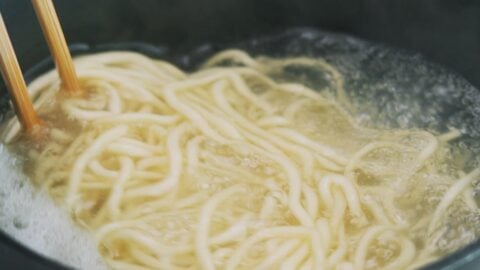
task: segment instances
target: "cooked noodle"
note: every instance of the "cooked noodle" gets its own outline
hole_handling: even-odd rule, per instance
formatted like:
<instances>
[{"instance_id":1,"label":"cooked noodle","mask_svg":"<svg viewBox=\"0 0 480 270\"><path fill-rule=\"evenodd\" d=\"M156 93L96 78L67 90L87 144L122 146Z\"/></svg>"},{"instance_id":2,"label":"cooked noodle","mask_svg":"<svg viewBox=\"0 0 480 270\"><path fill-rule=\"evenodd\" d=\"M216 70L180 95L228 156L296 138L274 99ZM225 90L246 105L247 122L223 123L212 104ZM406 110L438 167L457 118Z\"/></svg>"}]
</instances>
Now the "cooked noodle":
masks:
<instances>
[{"instance_id":1,"label":"cooked noodle","mask_svg":"<svg viewBox=\"0 0 480 270\"><path fill-rule=\"evenodd\" d=\"M46 189L71 212L77 222L93 232L101 254L113 269L404 269L428 263L441 255L434 243L441 235L446 210L460 198L480 173L477 169L462 177L458 174L444 177L449 186L432 211L422 209L422 218L409 216L396 202L415 183L419 185L444 173L438 167L448 161L444 154L450 141L460 135L457 131L438 136L419 130L381 130L360 127L344 108L350 108L341 74L323 59L298 58L274 59L261 57L254 59L242 51L232 50L222 52L211 58L198 72L189 75L167 63L129 52L111 52L79 57L75 62L82 85L88 92L82 97L61 97L57 92L61 85L54 70L36 80L29 87L37 108L50 121L49 140L40 150L29 150L31 167L27 170L35 183ZM336 95L334 101L298 82L283 79L278 75L293 67L304 67L319 70L327 82L324 90ZM5 130L4 141L11 142L18 138L20 124L12 119ZM474 212L479 210L471 199L467 204ZM70 129L54 123L69 123Z\"/></svg>"}]
</instances>

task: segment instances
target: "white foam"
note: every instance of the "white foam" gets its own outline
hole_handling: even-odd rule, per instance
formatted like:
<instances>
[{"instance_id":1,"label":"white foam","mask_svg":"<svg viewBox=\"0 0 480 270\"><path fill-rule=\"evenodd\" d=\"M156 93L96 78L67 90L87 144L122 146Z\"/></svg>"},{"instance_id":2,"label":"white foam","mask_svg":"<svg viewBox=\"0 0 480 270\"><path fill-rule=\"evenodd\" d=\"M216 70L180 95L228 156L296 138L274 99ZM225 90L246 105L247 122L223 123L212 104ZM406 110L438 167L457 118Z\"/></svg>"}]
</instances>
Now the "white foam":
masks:
<instances>
[{"instance_id":1,"label":"white foam","mask_svg":"<svg viewBox=\"0 0 480 270\"><path fill-rule=\"evenodd\" d=\"M40 254L70 266L81 269L107 269L99 254L92 237L86 231L75 225L66 212L59 208L47 194L38 192L21 171L21 163L6 149L5 145L0 144L0 229L24 245Z\"/></svg>"}]
</instances>

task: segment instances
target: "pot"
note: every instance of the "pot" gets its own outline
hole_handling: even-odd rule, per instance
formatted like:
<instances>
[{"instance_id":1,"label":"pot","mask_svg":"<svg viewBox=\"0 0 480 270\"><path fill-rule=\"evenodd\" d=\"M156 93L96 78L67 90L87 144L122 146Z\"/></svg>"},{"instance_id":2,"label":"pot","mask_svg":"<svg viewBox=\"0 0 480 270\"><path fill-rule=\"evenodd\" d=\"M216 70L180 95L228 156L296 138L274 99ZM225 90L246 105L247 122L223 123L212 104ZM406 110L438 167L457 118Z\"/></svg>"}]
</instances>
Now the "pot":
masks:
<instances>
[{"instance_id":1,"label":"pot","mask_svg":"<svg viewBox=\"0 0 480 270\"><path fill-rule=\"evenodd\" d=\"M397 48L420 53L428 59L442 65L459 74L476 87L480 88L480 2L472 0L451 1L443 0L420 1L412 0L394 0L390 1L376 0L307 0L303 1L275 0L258 1L254 0L200 0L196 1L180 0L71 0L67 1L54 1L68 41L74 51L80 51L99 46L115 46L103 44L129 44L133 49L137 48L135 44L146 43L157 46L150 53L165 55L178 55L202 44L232 43L252 37L278 32L290 27L306 27L344 33ZM29 0L10 1L0 1L0 8L5 20L23 70L28 70L50 55ZM0 264L14 269L65 269L65 267L26 248L4 233L0 231ZM423 269L478 269L480 265L480 240L467 246ZM0 116L8 110L7 93L2 82L0 88ZM28 81L38 72L27 74ZM189 66L176 59L180 65Z\"/></svg>"}]
</instances>

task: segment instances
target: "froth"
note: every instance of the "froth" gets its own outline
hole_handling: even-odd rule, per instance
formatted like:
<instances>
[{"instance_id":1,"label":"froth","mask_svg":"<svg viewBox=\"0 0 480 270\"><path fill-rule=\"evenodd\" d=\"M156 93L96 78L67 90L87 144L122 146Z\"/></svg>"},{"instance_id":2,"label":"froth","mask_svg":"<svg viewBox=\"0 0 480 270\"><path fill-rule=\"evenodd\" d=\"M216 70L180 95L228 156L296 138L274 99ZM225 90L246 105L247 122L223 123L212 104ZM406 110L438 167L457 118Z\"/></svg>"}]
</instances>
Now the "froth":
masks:
<instances>
[{"instance_id":1,"label":"froth","mask_svg":"<svg viewBox=\"0 0 480 270\"><path fill-rule=\"evenodd\" d=\"M21 162L10 153L4 145L0 143L0 171L2 175L2 182L0 186L0 229L24 245L40 254L65 264L81 269L106 269L93 240L86 231L73 224L67 213L57 206L48 195L35 189L21 170Z\"/></svg>"}]
</instances>

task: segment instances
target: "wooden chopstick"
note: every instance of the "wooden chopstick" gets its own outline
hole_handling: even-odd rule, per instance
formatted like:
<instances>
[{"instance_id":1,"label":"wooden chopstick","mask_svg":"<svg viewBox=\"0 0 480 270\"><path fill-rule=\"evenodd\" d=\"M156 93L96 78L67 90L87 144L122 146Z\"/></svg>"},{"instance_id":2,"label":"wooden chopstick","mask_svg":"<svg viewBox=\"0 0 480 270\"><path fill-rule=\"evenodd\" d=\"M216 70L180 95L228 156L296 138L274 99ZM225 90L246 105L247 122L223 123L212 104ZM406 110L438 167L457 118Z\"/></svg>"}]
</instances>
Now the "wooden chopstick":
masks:
<instances>
[{"instance_id":1,"label":"wooden chopstick","mask_svg":"<svg viewBox=\"0 0 480 270\"><path fill-rule=\"evenodd\" d=\"M25 129L29 132L33 132L37 126L41 126L42 122L35 111L31 100L28 93L26 85L17 59L2 16L0 13L0 65L1 73L11 97L16 114Z\"/></svg>"},{"instance_id":2,"label":"wooden chopstick","mask_svg":"<svg viewBox=\"0 0 480 270\"><path fill-rule=\"evenodd\" d=\"M51 0L32 0L34 8L40 23L43 32L48 44L51 53L59 73L64 89L73 94L80 92L80 87L73 63L71 55L69 50L55 9Z\"/></svg>"}]
</instances>

